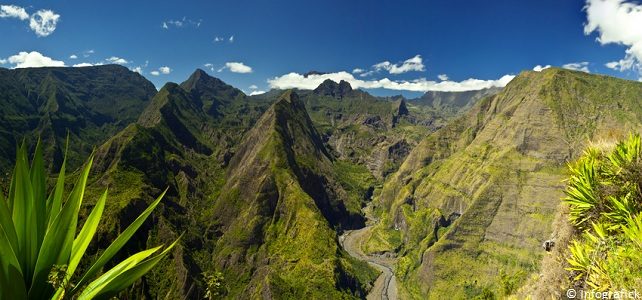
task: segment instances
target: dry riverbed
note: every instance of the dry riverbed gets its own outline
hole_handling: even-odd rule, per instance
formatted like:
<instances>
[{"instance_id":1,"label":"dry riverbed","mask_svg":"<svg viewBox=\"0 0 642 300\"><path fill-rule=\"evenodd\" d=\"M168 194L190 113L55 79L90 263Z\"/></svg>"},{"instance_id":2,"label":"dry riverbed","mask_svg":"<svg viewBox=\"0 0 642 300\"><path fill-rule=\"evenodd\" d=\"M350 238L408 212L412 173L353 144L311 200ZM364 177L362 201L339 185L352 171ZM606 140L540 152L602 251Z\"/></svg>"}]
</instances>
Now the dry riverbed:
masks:
<instances>
[{"instance_id":1,"label":"dry riverbed","mask_svg":"<svg viewBox=\"0 0 642 300\"><path fill-rule=\"evenodd\" d=\"M382 257L373 255L368 255L363 252L361 246L364 241L364 237L368 235L369 231L371 230L371 226L367 226L357 230L346 231L339 239L342 246L350 255L360 260L368 263L382 272L375 282L374 286L368 295L366 299L381 300L392 300L397 299L397 291L396 278L394 274L394 267L395 259L393 258Z\"/></svg>"}]
</instances>

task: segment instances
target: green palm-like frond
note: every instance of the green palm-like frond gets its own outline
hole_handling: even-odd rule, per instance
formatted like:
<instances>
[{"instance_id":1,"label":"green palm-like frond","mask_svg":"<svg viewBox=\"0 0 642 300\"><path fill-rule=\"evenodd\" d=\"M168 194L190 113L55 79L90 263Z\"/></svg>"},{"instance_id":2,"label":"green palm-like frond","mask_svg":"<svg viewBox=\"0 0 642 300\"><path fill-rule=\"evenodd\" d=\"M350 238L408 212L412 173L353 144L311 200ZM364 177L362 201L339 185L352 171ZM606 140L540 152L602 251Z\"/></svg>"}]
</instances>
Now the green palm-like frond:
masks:
<instances>
[{"instance_id":1,"label":"green palm-like frond","mask_svg":"<svg viewBox=\"0 0 642 300\"><path fill-rule=\"evenodd\" d=\"M0 193L0 263L0 299L60 299L78 297L84 299L113 295L132 284L158 263L176 244L178 240L155 256L151 255L161 250L161 246L135 254L96 278L106 264L124 245L134 234L160 202L165 193L159 196L102 254L81 277L80 281L74 284L69 283L95 234L103 212L108 195L106 190L99 199L79 231L77 231L80 211L93 158L91 157L82 169L72 191L63 202L65 179L65 163L64 161L52 191L47 195L46 190L46 178L41 144L37 144L33 160L30 167L25 143L17 151L16 163L8 194L6 198ZM63 271L61 284L55 286L50 283L52 270Z\"/></svg>"}]
</instances>

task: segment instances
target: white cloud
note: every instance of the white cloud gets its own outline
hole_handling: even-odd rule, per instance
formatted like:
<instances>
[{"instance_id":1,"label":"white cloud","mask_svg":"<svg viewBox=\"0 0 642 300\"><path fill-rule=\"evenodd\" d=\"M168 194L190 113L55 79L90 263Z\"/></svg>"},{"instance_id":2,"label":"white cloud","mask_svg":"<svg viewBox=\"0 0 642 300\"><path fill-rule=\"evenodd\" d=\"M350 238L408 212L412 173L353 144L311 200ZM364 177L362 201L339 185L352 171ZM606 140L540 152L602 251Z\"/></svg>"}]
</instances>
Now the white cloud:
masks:
<instances>
[{"instance_id":1,"label":"white cloud","mask_svg":"<svg viewBox=\"0 0 642 300\"><path fill-rule=\"evenodd\" d=\"M201 19L197 20L193 20L186 18L188 17L184 17L180 20L167 20L162 22L161 27L164 29L168 29L172 27L175 28L192 27L199 28L202 22L202 20Z\"/></svg>"},{"instance_id":2,"label":"white cloud","mask_svg":"<svg viewBox=\"0 0 642 300\"><path fill-rule=\"evenodd\" d=\"M0 59L0 64L6 64L7 62L7 60L5 59Z\"/></svg>"},{"instance_id":3,"label":"white cloud","mask_svg":"<svg viewBox=\"0 0 642 300\"><path fill-rule=\"evenodd\" d=\"M440 81L442 82L431 81L424 78L408 81L393 81L387 78L376 80L365 80L357 79L350 73L341 70L341 72L322 74L314 74L306 76L296 73L291 73L269 79L268 82L271 88L282 89L296 88L300 89L311 90L317 87L326 79L330 79L337 82L344 80L350 83L353 88L376 89L380 88L385 89L422 92L431 91L461 91L478 90L493 87L503 87L515 77L514 75L505 75L499 79L495 80L490 80L468 79L460 82L450 81Z\"/></svg>"},{"instance_id":4,"label":"white cloud","mask_svg":"<svg viewBox=\"0 0 642 300\"><path fill-rule=\"evenodd\" d=\"M439 80L443 81L447 81L449 78L447 74L440 74L437 76Z\"/></svg>"},{"instance_id":5,"label":"white cloud","mask_svg":"<svg viewBox=\"0 0 642 300\"><path fill-rule=\"evenodd\" d=\"M95 53L96 52L92 49L88 50L83 52L83 57L87 58L88 57Z\"/></svg>"},{"instance_id":6,"label":"white cloud","mask_svg":"<svg viewBox=\"0 0 642 300\"><path fill-rule=\"evenodd\" d=\"M170 67L166 66L161 66L163 67L160 67L156 70L150 72L151 75L156 76L165 75L170 74L172 70ZM146 65L144 66L147 66L147 62Z\"/></svg>"},{"instance_id":7,"label":"white cloud","mask_svg":"<svg viewBox=\"0 0 642 300\"><path fill-rule=\"evenodd\" d=\"M0 5L0 18L16 18L25 21L29 20L29 27L40 37L45 37L51 34L55 31L58 22L61 16L51 10L45 9L41 9L30 15L27 12L25 8L14 5Z\"/></svg>"},{"instance_id":8,"label":"white cloud","mask_svg":"<svg viewBox=\"0 0 642 300\"><path fill-rule=\"evenodd\" d=\"M231 37L230 35L229 42L232 43L234 42L234 35L232 35Z\"/></svg>"},{"instance_id":9,"label":"white cloud","mask_svg":"<svg viewBox=\"0 0 642 300\"><path fill-rule=\"evenodd\" d=\"M144 65L140 65L132 68L130 70L134 72L138 73L142 75L144 74L144 68L145 68L149 65L149 61L147 60Z\"/></svg>"},{"instance_id":10,"label":"white cloud","mask_svg":"<svg viewBox=\"0 0 642 300\"><path fill-rule=\"evenodd\" d=\"M93 64L84 62L85 63L74 64L73 67L84 67L93 66Z\"/></svg>"},{"instance_id":11,"label":"white cloud","mask_svg":"<svg viewBox=\"0 0 642 300\"><path fill-rule=\"evenodd\" d=\"M24 8L14 5L0 5L0 18L17 18L24 21L25 20L29 19L29 16Z\"/></svg>"},{"instance_id":12,"label":"white cloud","mask_svg":"<svg viewBox=\"0 0 642 300\"><path fill-rule=\"evenodd\" d=\"M50 10L39 10L31 16L29 25L32 30L40 37L45 37L49 35L55 31L58 22L61 16L57 14Z\"/></svg>"},{"instance_id":13,"label":"white cloud","mask_svg":"<svg viewBox=\"0 0 642 300\"><path fill-rule=\"evenodd\" d=\"M588 35L594 32L598 33L597 41L602 45L611 44L619 44L627 47L624 58L619 61L609 62L606 66L610 68L622 71L631 70L637 70L642 79L642 5L636 2L620 0L587 0L585 8L587 15L587 21L584 27L584 33Z\"/></svg>"},{"instance_id":14,"label":"white cloud","mask_svg":"<svg viewBox=\"0 0 642 300\"><path fill-rule=\"evenodd\" d=\"M214 38L213 42L217 43L220 42L224 41L224 38L218 37L218 36Z\"/></svg>"},{"instance_id":15,"label":"white cloud","mask_svg":"<svg viewBox=\"0 0 642 300\"><path fill-rule=\"evenodd\" d=\"M610 69L622 71L630 70L636 68L641 71L642 71L642 67L640 62L637 62L635 57L628 55L626 57L618 61L609 62L604 65Z\"/></svg>"},{"instance_id":16,"label":"white cloud","mask_svg":"<svg viewBox=\"0 0 642 300\"><path fill-rule=\"evenodd\" d=\"M258 86L256 85L250 85L249 88L253 90L259 89L258 88Z\"/></svg>"},{"instance_id":17,"label":"white cloud","mask_svg":"<svg viewBox=\"0 0 642 300\"><path fill-rule=\"evenodd\" d=\"M228 69L232 72L235 73L252 73L253 69L249 66L248 66L241 62L227 62L223 67L218 70L218 72L222 72L223 70Z\"/></svg>"},{"instance_id":18,"label":"white cloud","mask_svg":"<svg viewBox=\"0 0 642 300\"><path fill-rule=\"evenodd\" d=\"M76 59L79 57L77 55L73 54L72 55L71 54L69 58L72 59Z\"/></svg>"},{"instance_id":19,"label":"white cloud","mask_svg":"<svg viewBox=\"0 0 642 300\"><path fill-rule=\"evenodd\" d=\"M362 77L365 77L370 76L376 73L375 71L370 71L362 73L358 76Z\"/></svg>"},{"instance_id":20,"label":"white cloud","mask_svg":"<svg viewBox=\"0 0 642 300\"><path fill-rule=\"evenodd\" d=\"M55 60L51 58L47 57L36 51L30 52L21 52L15 55L9 57L6 61L12 64L15 64L14 68L21 68L44 67L62 67L66 64L62 61Z\"/></svg>"},{"instance_id":21,"label":"white cloud","mask_svg":"<svg viewBox=\"0 0 642 300\"><path fill-rule=\"evenodd\" d=\"M359 74L364 72L366 71L360 68L356 68L354 69L353 69L352 73L355 74Z\"/></svg>"},{"instance_id":22,"label":"white cloud","mask_svg":"<svg viewBox=\"0 0 642 300\"><path fill-rule=\"evenodd\" d=\"M561 67L563 68L578 71L587 72L585 73L590 73L590 71L588 67L589 63L587 62L577 62L575 63L571 63L565 64Z\"/></svg>"},{"instance_id":23,"label":"white cloud","mask_svg":"<svg viewBox=\"0 0 642 300\"><path fill-rule=\"evenodd\" d=\"M211 63L208 63L204 64L204 66L205 67L211 71L214 72L215 70L215 68L213 64Z\"/></svg>"},{"instance_id":24,"label":"white cloud","mask_svg":"<svg viewBox=\"0 0 642 300\"><path fill-rule=\"evenodd\" d=\"M540 72L551 67L551 65L547 65L543 66L539 65L537 65L531 70L538 72Z\"/></svg>"},{"instance_id":25,"label":"white cloud","mask_svg":"<svg viewBox=\"0 0 642 300\"><path fill-rule=\"evenodd\" d=\"M423 63L423 59L419 54L413 57L406 60L400 64L393 64L388 61L381 62L372 66L373 70L376 72L383 70L387 71L391 74L400 74L413 71L425 71L425 66Z\"/></svg>"},{"instance_id":26,"label":"white cloud","mask_svg":"<svg viewBox=\"0 0 642 300\"><path fill-rule=\"evenodd\" d=\"M106 59L106 62L112 64L117 64L124 65L130 63L125 59L114 56L111 57Z\"/></svg>"},{"instance_id":27,"label":"white cloud","mask_svg":"<svg viewBox=\"0 0 642 300\"><path fill-rule=\"evenodd\" d=\"M254 91L253 91L248 95L251 96L258 95L266 93L266 91L258 90Z\"/></svg>"}]
</instances>

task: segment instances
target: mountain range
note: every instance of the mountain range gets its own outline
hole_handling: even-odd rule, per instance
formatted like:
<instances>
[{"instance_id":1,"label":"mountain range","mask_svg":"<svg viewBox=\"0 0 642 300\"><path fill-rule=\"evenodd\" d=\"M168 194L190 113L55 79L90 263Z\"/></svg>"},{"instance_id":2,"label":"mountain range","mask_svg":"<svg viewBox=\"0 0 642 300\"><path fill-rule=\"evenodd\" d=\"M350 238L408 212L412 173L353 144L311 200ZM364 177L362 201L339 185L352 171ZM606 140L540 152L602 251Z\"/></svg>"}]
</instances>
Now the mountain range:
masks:
<instances>
[{"instance_id":1,"label":"mountain range","mask_svg":"<svg viewBox=\"0 0 642 300\"><path fill-rule=\"evenodd\" d=\"M233 299L365 298L372 291L379 272L372 264L352 256L341 247L340 234L367 226L371 227L361 247L367 255L393 257L399 298L473 298L489 291L497 295L552 295L561 288L550 270L541 269L551 259L540 246L544 240L567 240L572 233L565 229L565 207L562 203L566 163L580 156L587 143L611 142L642 128L642 83L556 68L521 73L505 87L466 92L429 92L419 98L379 97L351 87L349 83L326 80L313 90L276 90L252 97L198 69L183 84L168 83L158 91L144 77L121 66L108 65L77 68L0 69L0 171L10 173L17 142L24 139L33 144L38 137L44 142L49 169L56 170L66 152L71 168L78 168L90 153L96 153L83 213L88 213L106 186L111 191L103 222L89 251L96 256L168 186L168 194L153 215L122 251L122 256L184 236L171 255L122 296L138 298L203 298L209 289L208 276L217 273L222 287L221 297Z\"/></svg>"}]
</instances>

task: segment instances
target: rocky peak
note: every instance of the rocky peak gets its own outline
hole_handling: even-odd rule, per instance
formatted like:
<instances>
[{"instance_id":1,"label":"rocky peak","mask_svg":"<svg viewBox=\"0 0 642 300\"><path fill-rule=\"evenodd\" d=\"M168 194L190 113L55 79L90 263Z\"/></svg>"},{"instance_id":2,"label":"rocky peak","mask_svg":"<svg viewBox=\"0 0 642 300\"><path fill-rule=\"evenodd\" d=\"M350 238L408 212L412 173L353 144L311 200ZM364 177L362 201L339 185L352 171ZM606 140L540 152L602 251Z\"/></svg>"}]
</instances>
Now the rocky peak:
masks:
<instances>
[{"instance_id":1,"label":"rocky peak","mask_svg":"<svg viewBox=\"0 0 642 300\"><path fill-rule=\"evenodd\" d=\"M319 95L326 96L330 96L335 98L340 99L344 97L353 91L351 85L346 81L342 80L338 83L330 79L327 79L317 87L314 91L314 93Z\"/></svg>"},{"instance_id":2,"label":"rocky peak","mask_svg":"<svg viewBox=\"0 0 642 300\"><path fill-rule=\"evenodd\" d=\"M188 80L182 83L181 86L188 91L191 91L197 89L201 89L205 87L211 87L211 88L227 86L224 82L217 78L211 76L201 69L197 69L188 79Z\"/></svg>"}]
</instances>

